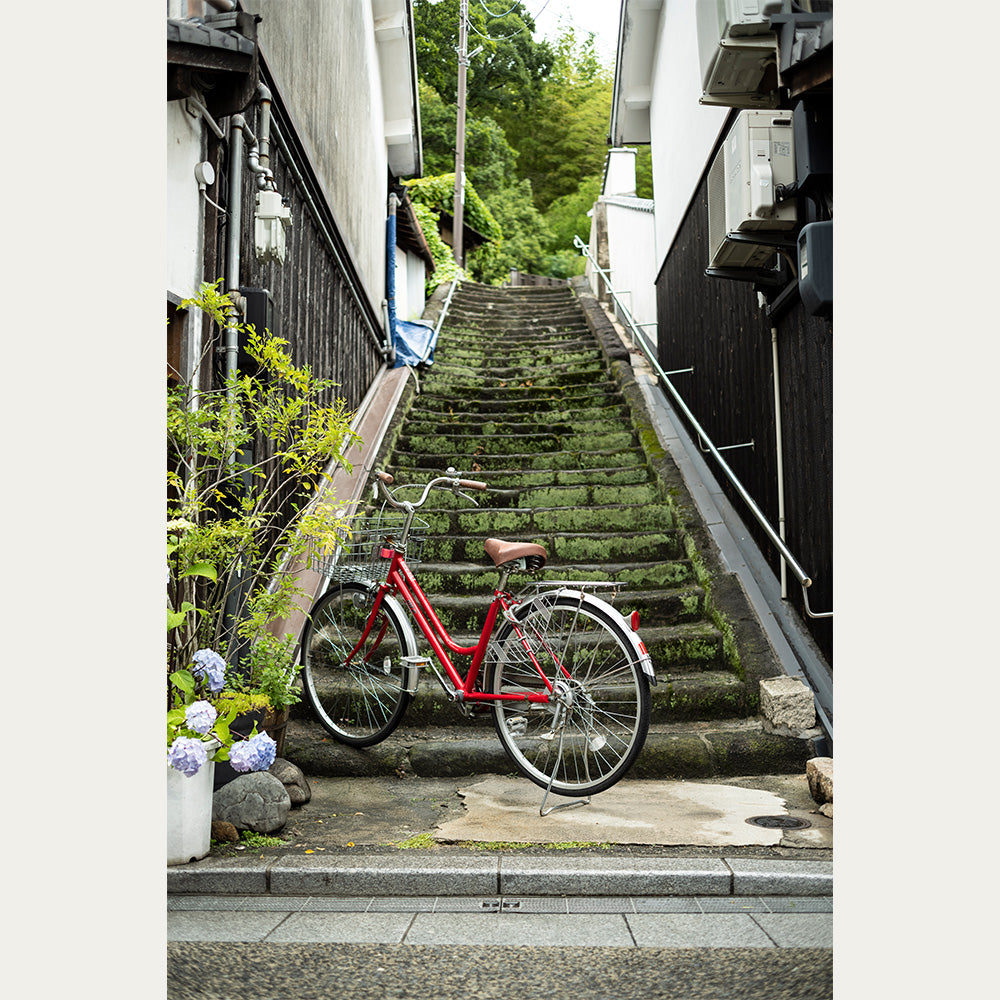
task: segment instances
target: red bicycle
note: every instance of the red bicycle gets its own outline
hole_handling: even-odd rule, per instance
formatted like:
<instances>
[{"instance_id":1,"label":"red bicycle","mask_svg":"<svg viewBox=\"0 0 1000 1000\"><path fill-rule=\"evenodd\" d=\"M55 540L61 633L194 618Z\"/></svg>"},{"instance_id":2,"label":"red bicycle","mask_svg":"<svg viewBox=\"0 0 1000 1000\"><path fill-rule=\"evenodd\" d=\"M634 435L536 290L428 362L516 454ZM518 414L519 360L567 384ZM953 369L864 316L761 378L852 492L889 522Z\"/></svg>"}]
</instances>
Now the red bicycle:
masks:
<instances>
[{"instance_id":1,"label":"red bicycle","mask_svg":"<svg viewBox=\"0 0 1000 1000\"><path fill-rule=\"evenodd\" d=\"M447 489L475 503L464 490L486 490L487 484L450 475L431 479L416 502L403 500L392 490L393 476L377 471L374 484L375 499L383 499L382 511L365 519L356 518L349 541L325 566L330 586L313 606L302 639L302 676L304 692L319 721L336 740L364 748L385 739L396 728L417 689L421 669L429 666L452 701L465 712L491 711L498 738L519 771L547 791L566 796L588 796L609 788L629 770L644 745L649 723L649 682L656 683L651 660L637 632L638 615L625 619L610 603L585 591L608 584L551 580L535 585L537 593L522 600L506 587L511 572L541 570L548 556L542 545L489 538L483 547L500 574L477 643L467 647L450 636L407 563L407 547L415 560L428 526L415 515L433 489ZM420 655L407 609L434 655ZM463 674L452 657L472 658Z\"/></svg>"}]
</instances>

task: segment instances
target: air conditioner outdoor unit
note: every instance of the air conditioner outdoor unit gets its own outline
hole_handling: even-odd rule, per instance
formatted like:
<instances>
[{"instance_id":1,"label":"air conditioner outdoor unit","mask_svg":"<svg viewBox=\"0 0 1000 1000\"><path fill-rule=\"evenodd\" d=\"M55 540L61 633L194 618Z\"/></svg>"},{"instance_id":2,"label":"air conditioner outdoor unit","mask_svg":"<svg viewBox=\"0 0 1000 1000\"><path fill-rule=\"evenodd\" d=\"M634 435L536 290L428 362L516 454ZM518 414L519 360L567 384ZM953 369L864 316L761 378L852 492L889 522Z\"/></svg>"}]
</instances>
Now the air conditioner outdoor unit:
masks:
<instances>
[{"instance_id":1,"label":"air conditioner outdoor unit","mask_svg":"<svg viewBox=\"0 0 1000 1000\"><path fill-rule=\"evenodd\" d=\"M768 15L781 9L781 0L697 0L696 15L702 90L700 103L741 108L777 108L777 35L771 30Z\"/></svg>"},{"instance_id":2,"label":"air conditioner outdoor unit","mask_svg":"<svg viewBox=\"0 0 1000 1000\"><path fill-rule=\"evenodd\" d=\"M789 238L798 224L795 200L779 201L776 191L779 185L790 185L796 180L792 115L788 112L744 110L739 114L711 165L708 178L708 216L709 268L769 268L783 233Z\"/></svg>"}]
</instances>

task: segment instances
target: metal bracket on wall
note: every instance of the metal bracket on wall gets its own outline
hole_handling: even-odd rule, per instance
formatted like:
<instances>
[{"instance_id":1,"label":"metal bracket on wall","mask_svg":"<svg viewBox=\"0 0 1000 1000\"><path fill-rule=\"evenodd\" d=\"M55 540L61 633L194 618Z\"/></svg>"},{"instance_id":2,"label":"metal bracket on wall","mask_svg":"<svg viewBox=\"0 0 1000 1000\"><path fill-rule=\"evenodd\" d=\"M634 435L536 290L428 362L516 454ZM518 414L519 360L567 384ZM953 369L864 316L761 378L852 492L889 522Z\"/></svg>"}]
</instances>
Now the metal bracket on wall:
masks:
<instances>
[{"instance_id":1,"label":"metal bracket on wall","mask_svg":"<svg viewBox=\"0 0 1000 1000\"><path fill-rule=\"evenodd\" d=\"M755 442L753 439L745 443L726 446L715 446L715 450L719 451L730 450L738 448L744 448L748 447L754 450ZM704 446L701 434L698 434L698 445L700 450L706 454L711 454L711 449Z\"/></svg>"}]
</instances>

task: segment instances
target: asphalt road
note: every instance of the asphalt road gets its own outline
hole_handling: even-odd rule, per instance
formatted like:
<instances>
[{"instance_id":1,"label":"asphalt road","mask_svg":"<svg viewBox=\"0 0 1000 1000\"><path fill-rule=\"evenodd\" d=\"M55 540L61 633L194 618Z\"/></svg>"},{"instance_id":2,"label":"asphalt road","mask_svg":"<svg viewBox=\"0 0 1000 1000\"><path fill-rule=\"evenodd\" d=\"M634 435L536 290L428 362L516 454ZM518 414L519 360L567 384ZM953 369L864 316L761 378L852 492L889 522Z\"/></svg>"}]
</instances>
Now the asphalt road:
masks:
<instances>
[{"instance_id":1,"label":"asphalt road","mask_svg":"<svg viewBox=\"0 0 1000 1000\"><path fill-rule=\"evenodd\" d=\"M831 949L722 949L469 947L398 945L179 943L168 944L168 1000L317 1000L328 997L340 1000L452 1000L458 998L473 1000L653 1000L737 1000L822 1000L833 997Z\"/></svg>"}]
</instances>

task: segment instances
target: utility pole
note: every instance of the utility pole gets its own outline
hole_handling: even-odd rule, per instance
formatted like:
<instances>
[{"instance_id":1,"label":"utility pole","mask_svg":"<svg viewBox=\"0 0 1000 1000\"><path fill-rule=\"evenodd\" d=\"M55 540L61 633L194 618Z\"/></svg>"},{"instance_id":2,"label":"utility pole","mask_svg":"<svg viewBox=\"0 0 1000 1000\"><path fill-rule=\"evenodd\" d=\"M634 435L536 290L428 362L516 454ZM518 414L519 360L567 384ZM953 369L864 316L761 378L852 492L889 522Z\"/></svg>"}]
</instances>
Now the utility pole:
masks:
<instances>
[{"instance_id":1,"label":"utility pole","mask_svg":"<svg viewBox=\"0 0 1000 1000\"><path fill-rule=\"evenodd\" d=\"M460 0L460 11L457 102L458 107L456 139L455 181L453 212L453 251L456 263L460 267L464 265L463 237L464 191L465 125L466 82L468 58L467 50L468 44L467 32L468 0Z\"/></svg>"}]
</instances>

